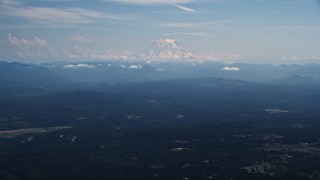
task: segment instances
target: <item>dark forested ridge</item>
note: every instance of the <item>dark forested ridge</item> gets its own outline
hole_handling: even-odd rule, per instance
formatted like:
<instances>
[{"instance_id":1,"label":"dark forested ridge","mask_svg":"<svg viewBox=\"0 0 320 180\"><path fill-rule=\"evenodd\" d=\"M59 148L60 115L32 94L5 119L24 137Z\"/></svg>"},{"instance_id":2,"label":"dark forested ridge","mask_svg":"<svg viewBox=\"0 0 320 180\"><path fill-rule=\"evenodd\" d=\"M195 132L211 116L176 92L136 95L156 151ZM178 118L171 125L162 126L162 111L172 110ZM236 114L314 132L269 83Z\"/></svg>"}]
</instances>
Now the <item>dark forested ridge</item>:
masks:
<instances>
[{"instance_id":1,"label":"dark forested ridge","mask_svg":"<svg viewBox=\"0 0 320 180\"><path fill-rule=\"evenodd\" d=\"M200 64L138 64L113 62L92 64L91 69L69 69L63 64L57 64L54 68L51 64L33 65L1 62L0 115L0 179L222 179L320 179L320 136L319 132L320 102L319 70L317 65L285 65L279 66L265 65L235 64L241 71L229 72L221 70L225 65L216 63Z\"/></svg>"}]
</instances>

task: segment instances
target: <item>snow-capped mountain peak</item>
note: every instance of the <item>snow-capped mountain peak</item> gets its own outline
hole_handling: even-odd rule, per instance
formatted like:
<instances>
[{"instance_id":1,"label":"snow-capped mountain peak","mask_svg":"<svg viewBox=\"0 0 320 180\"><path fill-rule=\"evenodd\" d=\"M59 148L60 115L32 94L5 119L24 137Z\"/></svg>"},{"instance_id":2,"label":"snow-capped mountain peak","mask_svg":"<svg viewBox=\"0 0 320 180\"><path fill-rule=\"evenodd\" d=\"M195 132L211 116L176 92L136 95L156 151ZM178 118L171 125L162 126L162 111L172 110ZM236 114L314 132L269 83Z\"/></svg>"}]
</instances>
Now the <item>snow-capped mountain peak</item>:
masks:
<instances>
[{"instance_id":1,"label":"snow-capped mountain peak","mask_svg":"<svg viewBox=\"0 0 320 180\"><path fill-rule=\"evenodd\" d=\"M156 41L157 45L162 46L170 45L175 46L177 46L176 41L175 39L170 39L166 38L168 39L161 39Z\"/></svg>"},{"instance_id":2,"label":"snow-capped mountain peak","mask_svg":"<svg viewBox=\"0 0 320 180\"><path fill-rule=\"evenodd\" d=\"M171 39L167 38L165 39L161 39L156 41L144 52L140 54L139 53L139 58L147 60L153 60L151 61L161 60L159 61L168 60L182 60L195 59L192 52L187 49L180 44L174 39Z\"/></svg>"}]
</instances>

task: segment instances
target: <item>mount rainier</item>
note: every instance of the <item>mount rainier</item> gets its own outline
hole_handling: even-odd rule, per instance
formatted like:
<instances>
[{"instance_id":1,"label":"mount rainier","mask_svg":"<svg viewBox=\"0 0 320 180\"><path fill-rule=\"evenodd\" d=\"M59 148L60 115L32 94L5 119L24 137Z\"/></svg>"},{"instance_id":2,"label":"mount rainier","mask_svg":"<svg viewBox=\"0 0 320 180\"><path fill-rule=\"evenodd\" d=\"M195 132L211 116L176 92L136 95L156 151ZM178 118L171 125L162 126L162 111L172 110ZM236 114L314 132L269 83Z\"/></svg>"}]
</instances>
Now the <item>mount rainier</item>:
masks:
<instances>
[{"instance_id":1,"label":"mount rainier","mask_svg":"<svg viewBox=\"0 0 320 180\"><path fill-rule=\"evenodd\" d=\"M163 61L172 60L176 61L187 60L193 60L198 58L191 52L191 51L184 47L174 39L161 39L156 41L153 44L143 52L139 54L138 53L138 58L141 59L151 61Z\"/></svg>"}]
</instances>

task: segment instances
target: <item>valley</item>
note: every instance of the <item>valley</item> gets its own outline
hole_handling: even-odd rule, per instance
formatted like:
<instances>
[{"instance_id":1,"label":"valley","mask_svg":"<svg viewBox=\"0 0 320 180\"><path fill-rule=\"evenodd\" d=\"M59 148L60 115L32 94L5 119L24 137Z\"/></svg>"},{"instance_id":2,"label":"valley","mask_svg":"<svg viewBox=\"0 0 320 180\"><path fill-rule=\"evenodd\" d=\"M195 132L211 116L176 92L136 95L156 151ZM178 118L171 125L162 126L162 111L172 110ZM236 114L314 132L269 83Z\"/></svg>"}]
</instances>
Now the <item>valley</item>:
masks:
<instances>
[{"instance_id":1,"label":"valley","mask_svg":"<svg viewBox=\"0 0 320 180\"><path fill-rule=\"evenodd\" d=\"M2 77L3 85L0 89L0 156L1 160L0 171L0 179L162 179L302 179L311 180L320 178L319 161L320 156L319 115L319 90L317 73L308 76L300 71L307 66L298 66L297 71L277 73L272 69L273 77L266 77L256 72L229 72L232 74L218 74L224 64L209 63L204 66L184 63L177 68L175 63L148 64L109 62L104 65L94 65L96 69L65 69L47 68L48 65L34 67L32 73L37 75L30 79L22 79L29 76L27 71L15 72L18 82L9 75ZM257 78L253 81L240 79L249 77L249 73L255 73ZM279 83L284 76L292 77L290 83ZM296 78L295 73L299 71L304 78ZM154 74L159 67L164 68L158 75ZM16 68L14 64L1 63L12 68ZM119 65L127 67L144 67L139 69L124 68ZM246 64L237 64L241 69L245 69ZM19 68L24 67L28 69L29 65L19 64ZM101 80L96 77L110 77ZM86 78L82 78L83 73L87 73ZM253 65L260 68L265 66ZM305 81L305 78L314 80Z\"/></svg>"}]
</instances>

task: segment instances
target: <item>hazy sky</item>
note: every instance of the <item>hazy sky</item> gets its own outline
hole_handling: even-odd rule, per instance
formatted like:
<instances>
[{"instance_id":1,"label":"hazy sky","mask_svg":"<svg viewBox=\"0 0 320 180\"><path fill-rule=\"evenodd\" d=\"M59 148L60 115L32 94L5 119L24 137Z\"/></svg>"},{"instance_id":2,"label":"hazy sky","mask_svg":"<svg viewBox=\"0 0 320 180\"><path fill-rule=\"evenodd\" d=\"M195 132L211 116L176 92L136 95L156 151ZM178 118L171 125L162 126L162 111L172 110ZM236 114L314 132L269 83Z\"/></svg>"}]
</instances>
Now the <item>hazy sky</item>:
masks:
<instances>
[{"instance_id":1,"label":"hazy sky","mask_svg":"<svg viewBox=\"0 0 320 180\"><path fill-rule=\"evenodd\" d=\"M168 38L175 39L189 49L207 57L258 62L320 62L320 10L319 1L313 0L89 0L0 0L0 60L15 60L29 62L60 60L98 60L122 58L142 51L157 39Z\"/></svg>"}]
</instances>

